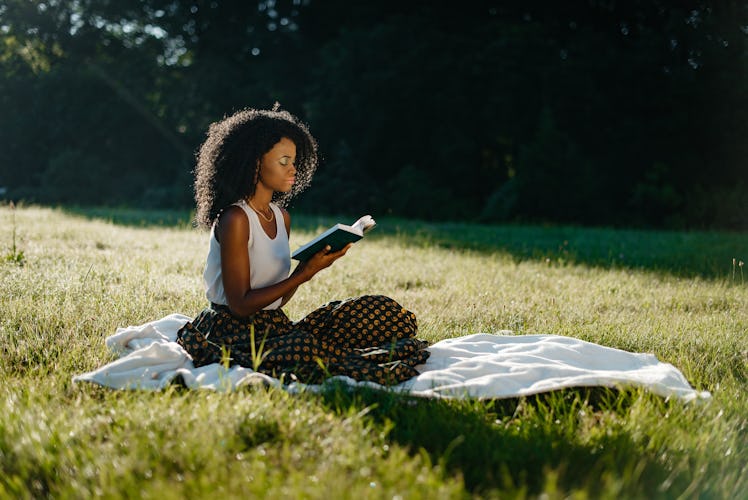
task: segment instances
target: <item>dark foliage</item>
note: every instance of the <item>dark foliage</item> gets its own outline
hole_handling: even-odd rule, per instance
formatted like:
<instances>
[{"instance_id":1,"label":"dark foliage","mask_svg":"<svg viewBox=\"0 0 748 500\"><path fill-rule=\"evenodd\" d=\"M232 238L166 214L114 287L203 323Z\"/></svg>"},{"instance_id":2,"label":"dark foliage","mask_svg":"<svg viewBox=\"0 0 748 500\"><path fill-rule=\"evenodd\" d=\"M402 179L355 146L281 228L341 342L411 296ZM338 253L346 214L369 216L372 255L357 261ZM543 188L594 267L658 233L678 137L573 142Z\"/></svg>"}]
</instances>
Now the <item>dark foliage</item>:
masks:
<instances>
[{"instance_id":1,"label":"dark foliage","mask_svg":"<svg viewBox=\"0 0 748 500\"><path fill-rule=\"evenodd\" d=\"M63 0L35 2L9 0L0 7L0 106L0 185L9 197L45 202L173 207L191 206L191 170L209 124L244 107L269 108L276 100L307 123L319 141L323 161L311 190L295 202L298 208L313 212L382 213L432 219L549 222L657 227L695 227L748 228L746 170L748 146L748 5L741 1L699 2L688 8L672 0L548 2L345 2L338 0L261 0L257 2L136 0Z\"/></svg>"}]
</instances>

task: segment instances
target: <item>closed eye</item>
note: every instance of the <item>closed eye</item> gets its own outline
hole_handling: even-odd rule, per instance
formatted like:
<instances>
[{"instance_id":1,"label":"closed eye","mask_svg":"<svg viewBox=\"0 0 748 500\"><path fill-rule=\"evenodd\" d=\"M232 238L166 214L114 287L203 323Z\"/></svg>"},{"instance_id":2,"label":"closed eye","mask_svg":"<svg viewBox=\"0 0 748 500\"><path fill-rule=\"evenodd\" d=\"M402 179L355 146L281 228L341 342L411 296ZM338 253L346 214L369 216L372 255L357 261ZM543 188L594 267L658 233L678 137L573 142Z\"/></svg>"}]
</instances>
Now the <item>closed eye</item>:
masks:
<instances>
[{"instance_id":1,"label":"closed eye","mask_svg":"<svg viewBox=\"0 0 748 500\"><path fill-rule=\"evenodd\" d=\"M290 157L286 156L283 157L279 159L279 163L283 166L288 166L290 162L291 163L292 163Z\"/></svg>"}]
</instances>

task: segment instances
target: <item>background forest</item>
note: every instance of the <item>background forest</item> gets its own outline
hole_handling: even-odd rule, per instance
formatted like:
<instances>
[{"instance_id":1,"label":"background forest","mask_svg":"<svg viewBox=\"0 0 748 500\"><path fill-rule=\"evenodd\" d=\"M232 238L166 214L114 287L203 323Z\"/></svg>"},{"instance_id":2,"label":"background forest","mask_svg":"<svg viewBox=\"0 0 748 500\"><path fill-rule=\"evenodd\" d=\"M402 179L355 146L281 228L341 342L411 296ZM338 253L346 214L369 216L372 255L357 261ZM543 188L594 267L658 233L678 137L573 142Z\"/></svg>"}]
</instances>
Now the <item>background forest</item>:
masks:
<instances>
[{"instance_id":1,"label":"background forest","mask_svg":"<svg viewBox=\"0 0 748 500\"><path fill-rule=\"evenodd\" d=\"M294 202L296 208L311 213L388 214L410 218L496 222L511 221L650 227L748 229L748 4L742 1L696 2L660 0L544 2L532 1L468 1L462 2L302 0L221 1L125 0L5 0L0 3L0 198L58 204L191 208L191 172L195 152L210 122L243 107L271 107L275 101L307 121L320 142L323 162L311 189Z\"/></svg>"}]
</instances>

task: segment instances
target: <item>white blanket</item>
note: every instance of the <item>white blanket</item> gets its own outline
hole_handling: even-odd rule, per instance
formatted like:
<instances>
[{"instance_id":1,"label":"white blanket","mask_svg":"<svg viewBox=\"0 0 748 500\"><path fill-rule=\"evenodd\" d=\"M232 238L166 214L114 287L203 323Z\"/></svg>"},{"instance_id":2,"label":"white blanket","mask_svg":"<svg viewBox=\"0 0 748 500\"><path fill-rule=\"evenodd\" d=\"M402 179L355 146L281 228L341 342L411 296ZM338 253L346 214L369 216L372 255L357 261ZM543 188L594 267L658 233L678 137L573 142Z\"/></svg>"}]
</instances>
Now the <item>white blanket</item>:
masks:
<instances>
[{"instance_id":1,"label":"white blanket","mask_svg":"<svg viewBox=\"0 0 748 500\"><path fill-rule=\"evenodd\" d=\"M481 333L441 341L429 347L431 355L426 363L417 367L421 375L391 388L416 396L458 398L464 397L497 399L529 395L570 387L601 386L612 387L641 386L663 397L676 397L685 401L710 398L710 393L694 390L679 370L670 364L661 362L652 354L631 353L568 337L552 335L513 335L506 331L499 335ZM108 348L122 357L96 370L74 377L73 381L87 381L117 389L162 389L180 375L188 387L228 390L248 384L261 383L282 387L292 392L307 390L318 391L331 381L341 381L350 385L383 388L371 382L357 382L347 377L334 377L320 387L295 383L284 385L279 380L243 367L225 368L217 364L194 368L190 356L175 342L177 330L191 318L176 313L164 318L139 326L121 328L106 340Z\"/></svg>"}]
</instances>

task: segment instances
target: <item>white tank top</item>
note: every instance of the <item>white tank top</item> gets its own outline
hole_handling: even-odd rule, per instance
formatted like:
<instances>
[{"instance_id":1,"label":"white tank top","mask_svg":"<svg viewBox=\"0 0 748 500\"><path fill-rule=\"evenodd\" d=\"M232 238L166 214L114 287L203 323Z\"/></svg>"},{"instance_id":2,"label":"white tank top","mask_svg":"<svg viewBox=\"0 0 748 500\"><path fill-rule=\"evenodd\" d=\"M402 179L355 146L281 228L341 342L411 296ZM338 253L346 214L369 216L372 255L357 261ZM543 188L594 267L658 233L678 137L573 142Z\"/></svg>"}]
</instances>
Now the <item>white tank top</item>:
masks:
<instances>
[{"instance_id":1,"label":"white tank top","mask_svg":"<svg viewBox=\"0 0 748 500\"><path fill-rule=\"evenodd\" d=\"M276 223L276 237L271 239L262 227L256 213L243 201L233 204L243 209L249 220L249 230L248 252L250 263L250 284L253 289L267 287L286 279L289 275L291 263L289 243L282 212L274 203L270 204ZM210 302L223 305L228 305L222 279L220 252L220 245L215 236L215 223L210 234L209 250L203 277L206 290L206 297ZM283 298L280 298L263 309L278 309Z\"/></svg>"}]
</instances>

